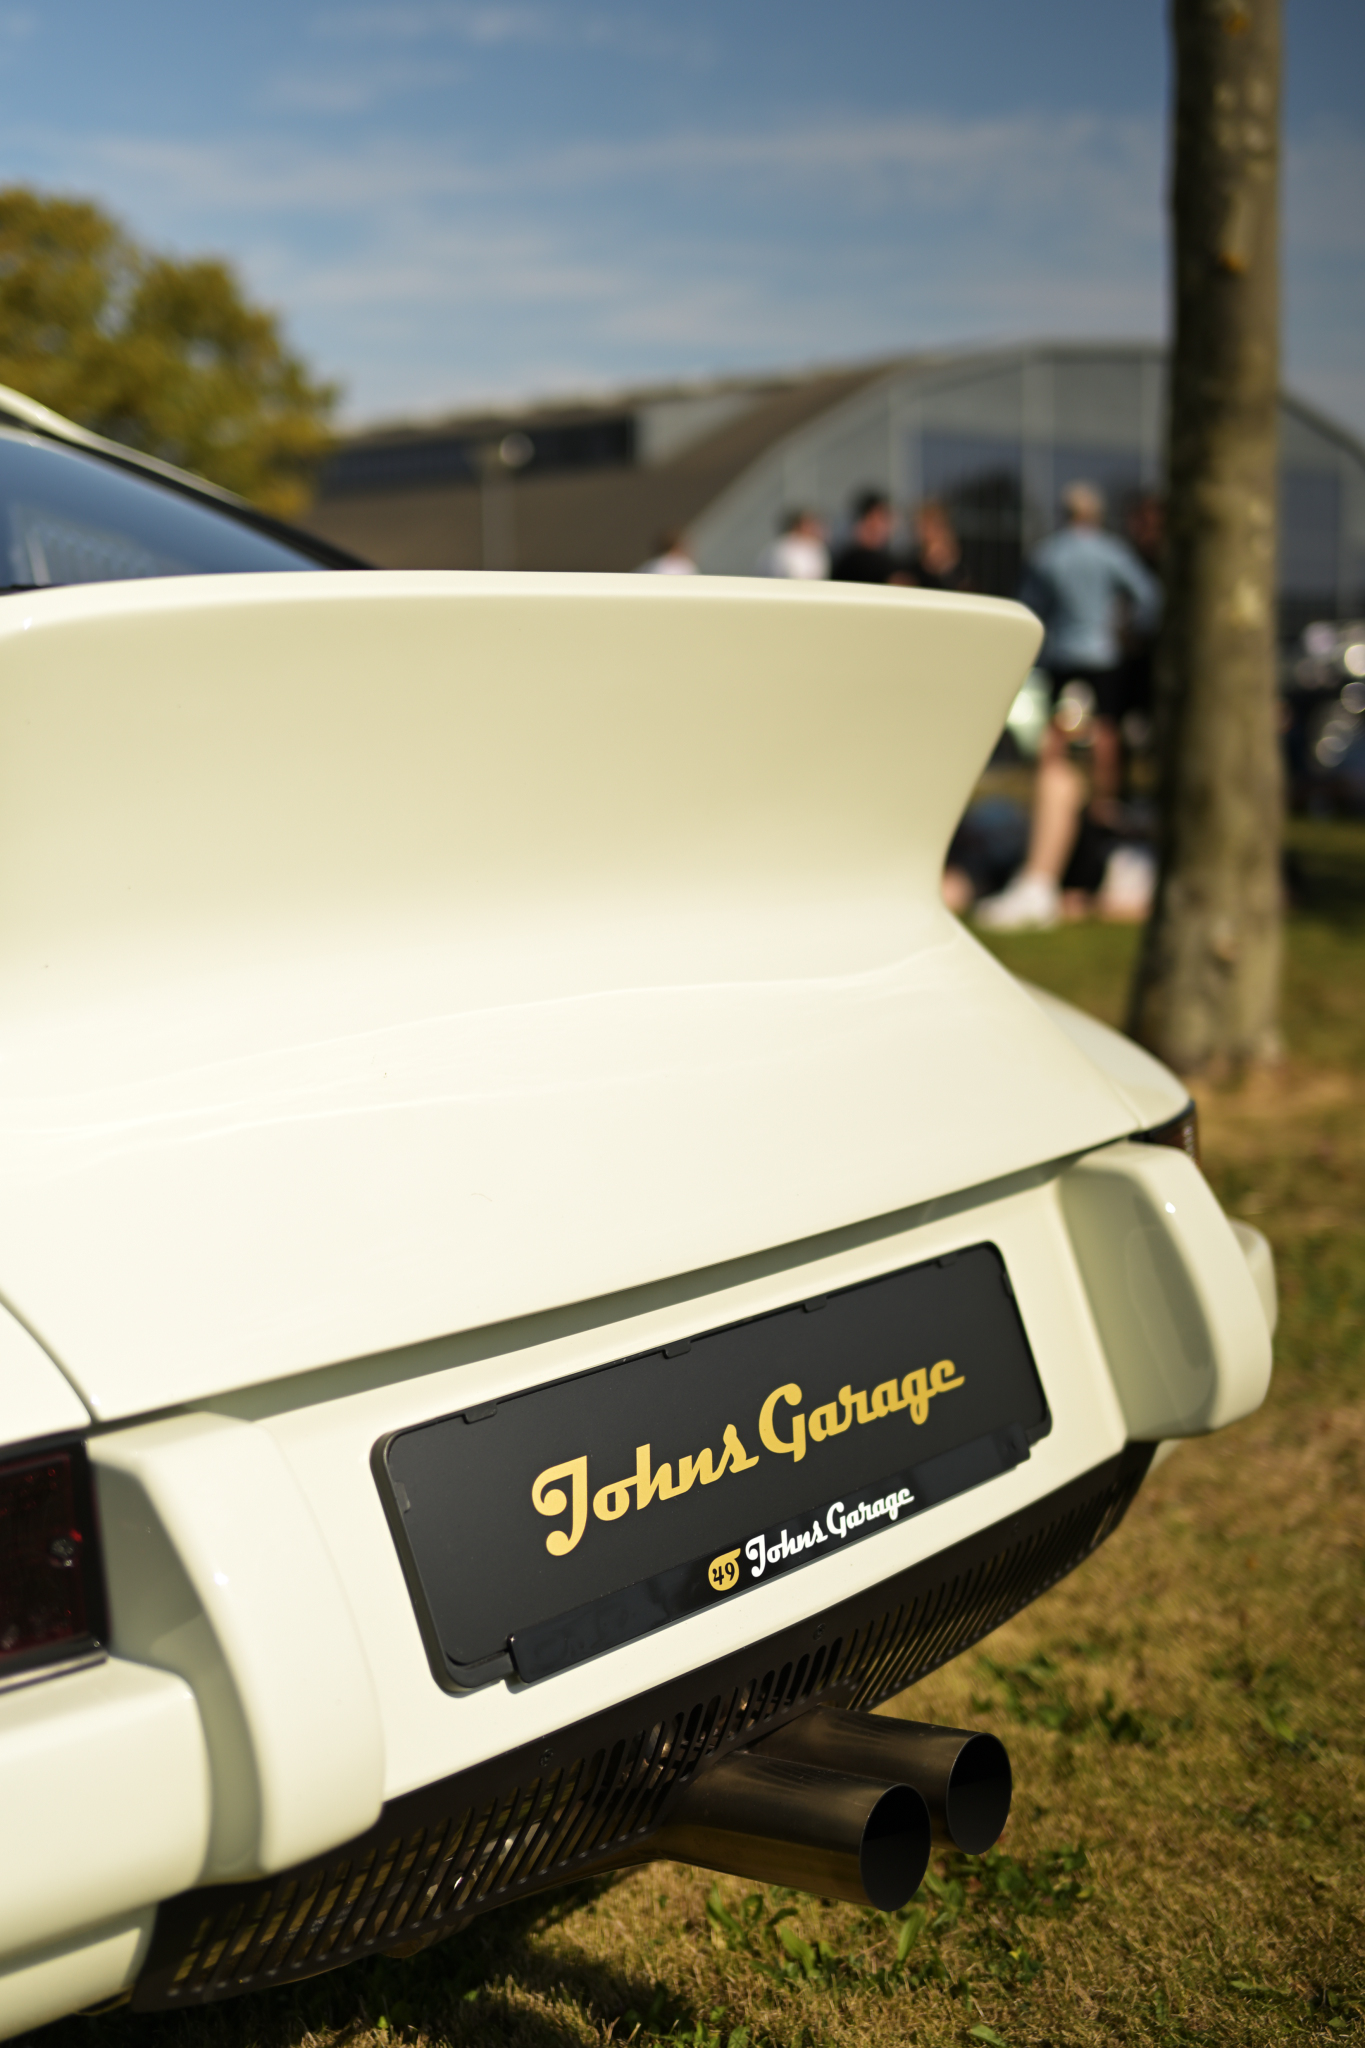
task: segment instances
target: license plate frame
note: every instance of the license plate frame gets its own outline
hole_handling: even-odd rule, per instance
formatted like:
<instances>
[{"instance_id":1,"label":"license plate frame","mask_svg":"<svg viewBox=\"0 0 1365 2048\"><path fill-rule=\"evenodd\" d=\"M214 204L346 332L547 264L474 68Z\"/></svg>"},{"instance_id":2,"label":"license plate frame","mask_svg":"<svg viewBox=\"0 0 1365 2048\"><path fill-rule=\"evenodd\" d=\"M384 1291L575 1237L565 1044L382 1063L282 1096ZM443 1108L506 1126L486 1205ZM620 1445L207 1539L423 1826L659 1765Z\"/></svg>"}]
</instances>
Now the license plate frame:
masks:
<instances>
[{"instance_id":1,"label":"license plate frame","mask_svg":"<svg viewBox=\"0 0 1365 2048\"><path fill-rule=\"evenodd\" d=\"M988 1241L486 1403L397 1431L375 1445L374 1469L436 1678L446 1689L465 1690L503 1678L534 1683L880 1532L1019 1465L1052 1426L1047 1400L1002 1253Z\"/></svg>"}]
</instances>

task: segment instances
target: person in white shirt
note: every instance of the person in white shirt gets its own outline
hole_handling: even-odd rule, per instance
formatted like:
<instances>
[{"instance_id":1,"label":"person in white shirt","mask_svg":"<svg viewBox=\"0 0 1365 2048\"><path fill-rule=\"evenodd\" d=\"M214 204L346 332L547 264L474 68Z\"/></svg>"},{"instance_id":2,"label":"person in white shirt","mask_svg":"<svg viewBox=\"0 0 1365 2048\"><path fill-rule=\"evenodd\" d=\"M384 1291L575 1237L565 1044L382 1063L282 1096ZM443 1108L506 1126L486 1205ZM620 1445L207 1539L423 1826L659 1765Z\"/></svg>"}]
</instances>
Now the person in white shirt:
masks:
<instances>
[{"instance_id":1,"label":"person in white shirt","mask_svg":"<svg viewBox=\"0 0 1365 2048\"><path fill-rule=\"evenodd\" d=\"M777 538L764 550L759 560L757 571L760 576L802 580L825 580L830 575L830 555L825 541L823 525L818 516L808 510L800 509L786 514Z\"/></svg>"},{"instance_id":2,"label":"person in white shirt","mask_svg":"<svg viewBox=\"0 0 1365 2048\"><path fill-rule=\"evenodd\" d=\"M683 534L677 531L669 531L660 538L656 554L640 565L636 573L675 575L689 575L698 573L697 564L688 551Z\"/></svg>"}]
</instances>

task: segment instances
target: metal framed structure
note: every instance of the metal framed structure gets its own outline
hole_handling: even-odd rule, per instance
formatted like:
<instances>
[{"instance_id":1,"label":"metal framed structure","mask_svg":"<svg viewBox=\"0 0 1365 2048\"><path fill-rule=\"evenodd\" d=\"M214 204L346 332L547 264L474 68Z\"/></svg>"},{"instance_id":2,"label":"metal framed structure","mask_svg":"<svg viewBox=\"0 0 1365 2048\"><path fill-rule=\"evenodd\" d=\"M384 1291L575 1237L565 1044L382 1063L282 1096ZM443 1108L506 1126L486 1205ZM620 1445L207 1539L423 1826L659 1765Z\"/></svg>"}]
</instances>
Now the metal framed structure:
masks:
<instances>
[{"instance_id":1,"label":"metal framed structure","mask_svg":"<svg viewBox=\"0 0 1365 2048\"><path fill-rule=\"evenodd\" d=\"M1083 477L1103 488L1116 526L1136 496L1160 488L1165 398L1165 351L1153 344L1039 344L976 354L908 360L777 441L694 521L690 532L699 565L711 573L748 574L789 506L810 505L837 530L853 492L864 486L882 487L904 508L930 497L945 501L957 525L977 587L990 594L1014 595L1024 555L1057 523L1059 494L1068 480ZM1282 629L1288 638L1315 616L1349 616L1365 608L1365 450L1348 433L1287 394L1281 399L1280 590Z\"/></svg>"}]
</instances>

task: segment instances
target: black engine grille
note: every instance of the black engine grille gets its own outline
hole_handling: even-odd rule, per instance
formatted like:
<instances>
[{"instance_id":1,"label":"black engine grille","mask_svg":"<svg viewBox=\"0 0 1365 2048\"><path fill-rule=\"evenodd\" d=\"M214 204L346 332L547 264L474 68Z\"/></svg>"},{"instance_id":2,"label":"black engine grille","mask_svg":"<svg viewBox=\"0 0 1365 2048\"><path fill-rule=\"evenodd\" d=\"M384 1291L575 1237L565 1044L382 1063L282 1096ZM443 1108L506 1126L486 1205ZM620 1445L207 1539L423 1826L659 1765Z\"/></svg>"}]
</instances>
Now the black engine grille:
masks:
<instances>
[{"instance_id":1,"label":"black engine grille","mask_svg":"<svg viewBox=\"0 0 1365 2048\"><path fill-rule=\"evenodd\" d=\"M460 1927L478 1912L538 1889L649 1858L651 1836L665 1817L672 1796L698 1768L816 1702L866 1708L886 1700L979 1640L1071 1571L1117 1527L1145 1475L1152 1447L1134 1447L1032 1507L850 1600L740 1652L524 1747L390 1802L372 1829L341 1848L267 1879L189 1891L163 1905L132 2006L144 2011L196 2005L310 1976L380 1950L410 1954Z\"/></svg>"}]
</instances>

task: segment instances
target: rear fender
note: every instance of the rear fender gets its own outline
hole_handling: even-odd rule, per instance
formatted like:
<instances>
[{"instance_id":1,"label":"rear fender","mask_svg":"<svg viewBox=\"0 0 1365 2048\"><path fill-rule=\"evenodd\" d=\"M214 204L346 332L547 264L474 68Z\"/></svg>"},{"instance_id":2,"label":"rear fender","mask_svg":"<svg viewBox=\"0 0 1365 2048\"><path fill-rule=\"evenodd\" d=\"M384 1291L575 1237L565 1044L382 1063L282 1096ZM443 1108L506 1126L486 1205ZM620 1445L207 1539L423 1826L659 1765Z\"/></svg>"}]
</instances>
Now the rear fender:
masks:
<instances>
[{"instance_id":1,"label":"rear fender","mask_svg":"<svg viewBox=\"0 0 1365 2048\"><path fill-rule=\"evenodd\" d=\"M1063 1209L1091 1306L1132 1440L1149 1441L1208 1433L1251 1414L1266 1396L1271 1366L1271 1333L1267 1309L1243 1247L1199 1169L1184 1154L1166 1147L1124 1141L1082 1158L1061 1179Z\"/></svg>"}]
</instances>

